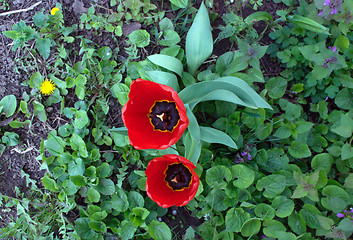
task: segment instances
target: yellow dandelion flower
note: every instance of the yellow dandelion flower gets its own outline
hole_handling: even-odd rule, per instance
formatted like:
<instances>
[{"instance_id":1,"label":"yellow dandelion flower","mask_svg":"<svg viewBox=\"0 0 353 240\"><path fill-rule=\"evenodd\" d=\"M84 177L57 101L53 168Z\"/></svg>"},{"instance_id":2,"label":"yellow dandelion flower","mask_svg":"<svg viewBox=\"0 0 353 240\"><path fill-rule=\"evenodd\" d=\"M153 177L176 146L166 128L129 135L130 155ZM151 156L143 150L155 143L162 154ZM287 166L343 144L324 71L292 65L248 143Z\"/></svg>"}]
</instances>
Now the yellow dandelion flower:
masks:
<instances>
[{"instance_id":1,"label":"yellow dandelion flower","mask_svg":"<svg viewBox=\"0 0 353 240\"><path fill-rule=\"evenodd\" d=\"M55 15L56 12L61 10L57 7L55 7L51 9L51 15Z\"/></svg>"},{"instance_id":2,"label":"yellow dandelion flower","mask_svg":"<svg viewBox=\"0 0 353 240\"><path fill-rule=\"evenodd\" d=\"M52 80L45 79L42 83L40 88L40 92L44 95L51 95L54 91L56 87L55 85L52 81Z\"/></svg>"}]
</instances>

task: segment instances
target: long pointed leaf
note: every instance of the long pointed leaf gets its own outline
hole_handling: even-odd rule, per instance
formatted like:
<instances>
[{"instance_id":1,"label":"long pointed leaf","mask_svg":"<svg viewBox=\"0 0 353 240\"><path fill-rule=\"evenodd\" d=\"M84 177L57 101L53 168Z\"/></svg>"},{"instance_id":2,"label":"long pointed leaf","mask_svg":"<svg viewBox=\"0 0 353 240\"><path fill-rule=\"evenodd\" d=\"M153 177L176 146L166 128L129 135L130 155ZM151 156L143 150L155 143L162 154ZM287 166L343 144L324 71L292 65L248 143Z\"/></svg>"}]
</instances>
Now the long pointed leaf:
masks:
<instances>
[{"instance_id":1,"label":"long pointed leaf","mask_svg":"<svg viewBox=\"0 0 353 240\"><path fill-rule=\"evenodd\" d=\"M187 116L189 119L189 123L188 130L191 135L199 145L201 137L200 134L200 129L199 125L195 116L192 112L189 105L187 104L185 104L185 105Z\"/></svg>"},{"instance_id":2,"label":"long pointed leaf","mask_svg":"<svg viewBox=\"0 0 353 240\"><path fill-rule=\"evenodd\" d=\"M272 107L257 93L244 81L238 78L234 77L224 77L214 80L217 81L229 83L235 86L236 87L240 87L250 95L253 101L255 101L257 109L258 108L265 108L272 109Z\"/></svg>"},{"instance_id":3,"label":"long pointed leaf","mask_svg":"<svg viewBox=\"0 0 353 240\"><path fill-rule=\"evenodd\" d=\"M215 90L207 94L203 97L189 104L191 109L191 110L200 102L206 101L215 100L223 101L233 103L239 105L241 105L252 108L254 106L249 105L244 102L236 95L230 91L222 89L217 89L219 90Z\"/></svg>"},{"instance_id":4,"label":"long pointed leaf","mask_svg":"<svg viewBox=\"0 0 353 240\"><path fill-rule=\"evenodd\" d=\"M185 154L184 156L194 164L196 165L201 154L201 144L196 142L194 138L192 137L190 133L188 133L184 135L183 141L185 148Z\"/></svg>"},{"instance_id":5,"label":"long pointed leaf","mask_svg":"<svg viewBox=\"0 0 353 240\"><path fill-rule=\"evenodd\" d=\"M218 143L237 149L237 146L231 137L225 133L219 130L213 128L207 127L200 127L201 139L203 141L210 143Z\"/></svg>"},{"instance_id":6,"label":"long pointed leaf","mask_svg":"<svg viewBox=\"0 0 353 240\"><path fill-rule=\"evenodd\" d=\"M224 77L212 81L202 82L197 83L189 86L183 89L179 94L180 97L185 104L191 104L201 99L211 92L215 91L220 89L229 91L235 94L239 99L246 104L241 104L248 107L255 108L267 108L272 109L270 105L255 92L247 83L240 79L235 77ZM218 100L224 100L222 97Z\"/></svg>"},{"instance_id":7,"label":"long pointed leaf","mask_svg":"<svg viewBox=\"0 0 353 240\"><path fill-rule=\"evenodd\" d=\"M187 34L185 50L188 68L189 73L193 75L201 64L212 54L213 48L213 42L209 17L207 10L203 2L202 3L194 20L192 25Z\"/></svg>"},{"instance_id":8,"label":"long pointed leaf","mask_svg":"<svg viewBox=\"0 0 353 240\"><path fill-rule=\"evenodd\" d=\"M180 90L178 80L176 76L174 74L166 72L160 71L148 71L147 74L151 77L152 81L157 83L166 85L172 88L176 91L178 92Z\"/></svg>"},{"instance_id":9,"label":"long pointed leaf","mask_svg":"<svg viewBox=\"0 0 353 240\"><path fill-rule=\"evenodd\" d=\"M157 65L167 69L178 74L181 78L182 76L183 70L183 66L181 62L176 58L167 55L159 54L153 54L155 55L147 56L148 60Z\"/></svg>"}]
</instances>

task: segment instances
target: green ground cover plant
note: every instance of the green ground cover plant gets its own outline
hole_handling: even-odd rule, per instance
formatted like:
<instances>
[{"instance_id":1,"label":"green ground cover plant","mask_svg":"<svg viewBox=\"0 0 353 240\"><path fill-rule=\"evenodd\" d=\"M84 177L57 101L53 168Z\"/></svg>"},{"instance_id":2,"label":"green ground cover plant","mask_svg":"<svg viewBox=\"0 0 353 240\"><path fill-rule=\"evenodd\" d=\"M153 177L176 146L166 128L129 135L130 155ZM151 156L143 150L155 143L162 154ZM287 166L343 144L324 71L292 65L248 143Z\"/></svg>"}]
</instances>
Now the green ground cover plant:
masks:
<instances>
[{"instance_id":1,"label":"green ground cover plant","mask_svg":"<svg viewBox=\"0 0 353 240\"><path fill-rule=\"evenodd\" d=\"M22 49L30 54L31 77L23 83L32 89L21 97L9 95L0 100L0 149L1 153L20 143L15 129L31 129L34 121L49 122L47 108L55 106L65 121L50 131L41 142L37 159L46 172L41 187L27 174L22 172L30 191L25 194L16 188L16 198L0 194L0 199L7 209L17 209L17 217L0 230L0 237L20 239L278 239L349 239L353 232L353 106L352 49L352 0L280 1L286 7L272 15L264 11L254 11L245 18L240 16L238 3L228 2L217 37L211 26L217 14L212 1L198 2L182 0L161 1L177 16L174 20L167 17L165 11L152 1L133 0L119 1L110 0L110 8L96 4L81 15L78 24L67 26L60 3L50 13L43 11L35 13L32 26L21 21L2 34L13 40L13 50ZM282 71L275 76L264 75L263 60L266 56L276 62ZM113 45L102 47L80 33L81 29L111 40ZM235 47L219 56L212 55L216 42L226 40ZM197 224L182 220L174 228L171 223L184 210ZM246 3L255 10L267 4L264 0ZM126 34L124 27L133 21L141 26ZM265 36L272 40L268 46L261 43ZM260 31L256 29L259 23L266 25ZM114 103L119 103L118 111L113 112ZM110 115L119 115L111 120Z\"/></svg>"}]
</instances>

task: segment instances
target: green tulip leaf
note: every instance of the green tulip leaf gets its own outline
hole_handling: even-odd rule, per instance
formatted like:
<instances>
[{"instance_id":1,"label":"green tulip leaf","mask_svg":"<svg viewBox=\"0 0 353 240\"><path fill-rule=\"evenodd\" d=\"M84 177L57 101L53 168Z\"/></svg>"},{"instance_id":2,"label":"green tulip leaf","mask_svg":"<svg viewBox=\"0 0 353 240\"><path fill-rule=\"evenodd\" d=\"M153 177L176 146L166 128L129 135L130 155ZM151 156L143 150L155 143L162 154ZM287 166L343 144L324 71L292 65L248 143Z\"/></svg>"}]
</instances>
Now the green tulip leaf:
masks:
<instances>
[{"instance_id":1,"label":"green tulip leaf","mask_svg":"<svg viewBox=\"0 0 353 240\"><path fill-rule=\"evenodd\" d=\"M196 15L192 25L189 30L186 37L186 43L185 48L188 71L190 74L194 75L196 71L203 62L212 54L213 48L213 42L209 17L207 10L203 2L202 3Z\"/></svg>"},{"instance_id":2,"label":"green tulip leaf","mask_svg":"<svg viewBox=\"0 0 353 240\"><path fill-rule=\"evenodd\" d=\"M157 71L148 71L147 74L151 77L152 81L161 84L166 85L172 88L176 91L178 92L180 89L177 77L174 74L166 72L159 71L155 70Z\"/></svg>"},{"instance_id":3,"label":"green tulip leaf","mask_svg":"<svg viewBox=\"0 0 353 240\"><path fill-rule=\"evenodd\" d=\"M157 54L153 54L155 55L148 56L147 59L156 65L157 65L173 72L177 74L181 77L182 77L183 71L183 66L179 59L167 55Z\"/></svg>"}]
</instances>

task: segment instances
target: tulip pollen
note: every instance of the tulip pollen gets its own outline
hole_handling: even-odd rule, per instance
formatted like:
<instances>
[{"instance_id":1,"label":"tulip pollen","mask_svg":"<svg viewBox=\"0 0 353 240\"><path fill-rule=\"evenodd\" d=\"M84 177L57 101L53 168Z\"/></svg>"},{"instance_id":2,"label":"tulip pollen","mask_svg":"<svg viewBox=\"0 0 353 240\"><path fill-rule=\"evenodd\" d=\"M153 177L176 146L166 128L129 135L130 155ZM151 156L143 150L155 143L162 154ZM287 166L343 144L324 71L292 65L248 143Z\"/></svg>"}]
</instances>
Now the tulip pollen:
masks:
<instances>
[{"instance_id":1,"label":"tulip pollen","mask_svg":"<svg viewBox=\"0 0 353 240\"><path fill-rule=\"evenodd\" d=\"M151 124L154 128L154 130L165 132L167 131L172 132L174 129L178 124L180 119L179 112L176 106L175 102L171 102L166 100L162 101L156 101L152 107L148 115Z\"/></svg>"},{"instance_id":2,"label":"tulip pollen","mask_svg":"<svg viewBox=\"0 0 353 240\"><path fill-rule=\"evenodd\" d=\"M163 114L157 115L155 116L160 119L162 121L164 121L164 117L165 113L161 113Z\"/></svg>"}]
</instances>

